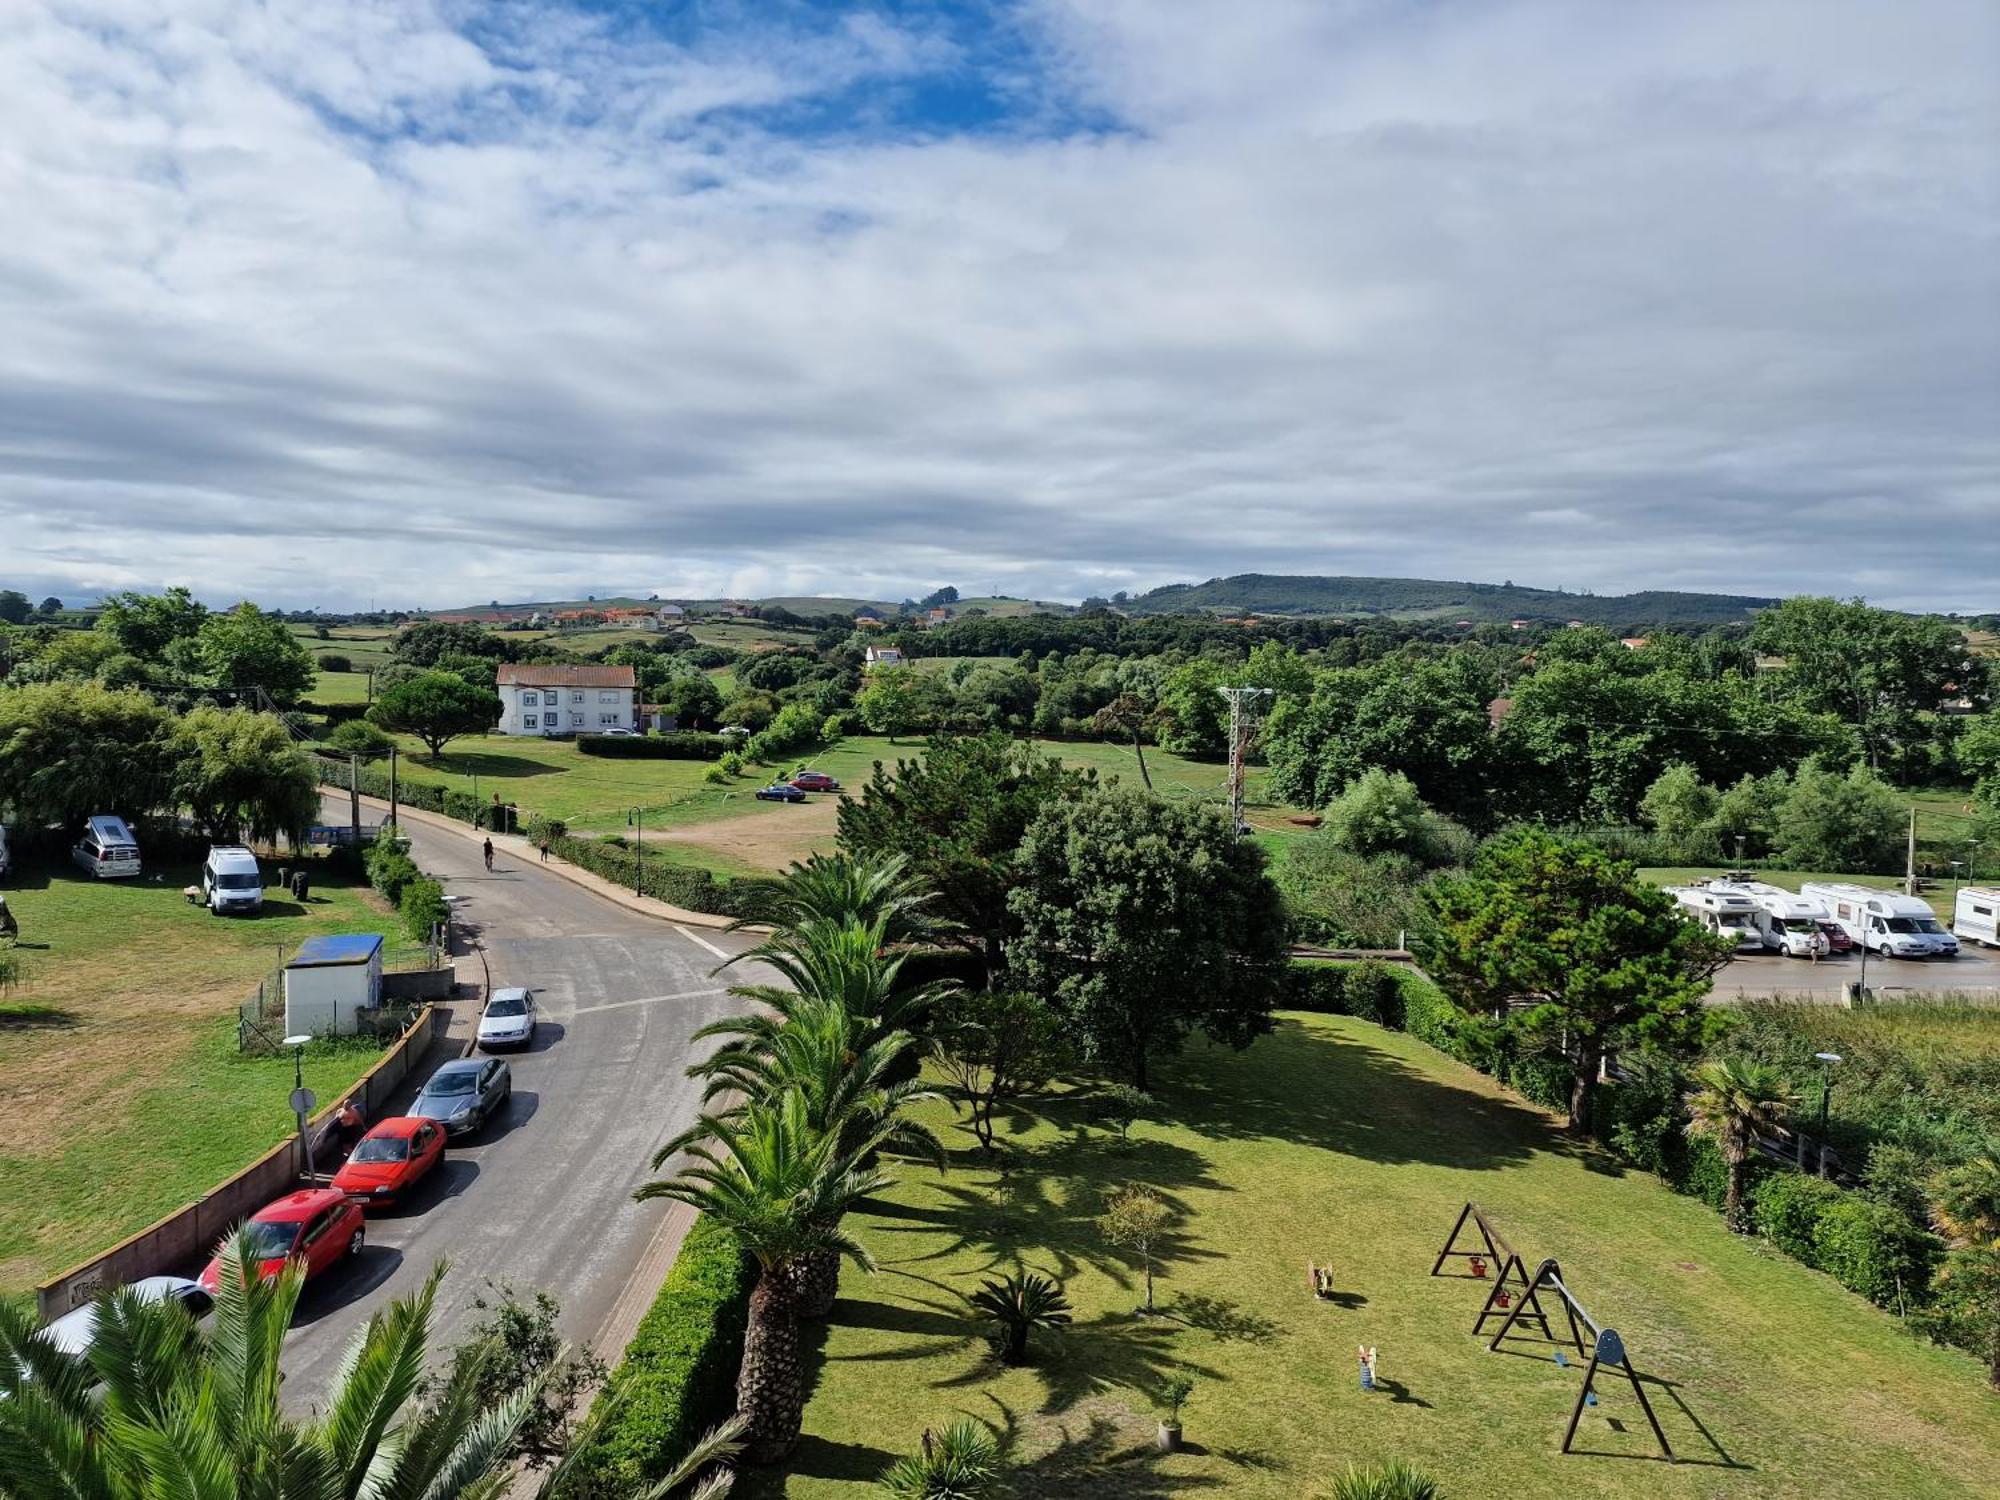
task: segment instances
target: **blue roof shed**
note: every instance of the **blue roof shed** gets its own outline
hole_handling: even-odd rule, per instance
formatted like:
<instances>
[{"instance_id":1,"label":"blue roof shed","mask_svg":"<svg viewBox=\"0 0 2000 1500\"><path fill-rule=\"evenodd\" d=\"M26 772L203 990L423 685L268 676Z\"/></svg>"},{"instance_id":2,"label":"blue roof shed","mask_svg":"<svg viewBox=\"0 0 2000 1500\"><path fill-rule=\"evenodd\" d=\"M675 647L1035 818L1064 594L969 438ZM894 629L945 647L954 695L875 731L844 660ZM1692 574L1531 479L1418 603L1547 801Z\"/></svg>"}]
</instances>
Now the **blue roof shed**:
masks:
<instances>
[{"instance_id":1,"label":"blue roof shed","mask_svg":"<svg viewBox=\"0 0 2000 1500\"><path fill-rule=\"evenodd\" d=\"M293 968L367 964L381 951L384 939L378 934L351 934L320 936L308 939L288 962L287 967Z\"/></svg>"}]
</instances>

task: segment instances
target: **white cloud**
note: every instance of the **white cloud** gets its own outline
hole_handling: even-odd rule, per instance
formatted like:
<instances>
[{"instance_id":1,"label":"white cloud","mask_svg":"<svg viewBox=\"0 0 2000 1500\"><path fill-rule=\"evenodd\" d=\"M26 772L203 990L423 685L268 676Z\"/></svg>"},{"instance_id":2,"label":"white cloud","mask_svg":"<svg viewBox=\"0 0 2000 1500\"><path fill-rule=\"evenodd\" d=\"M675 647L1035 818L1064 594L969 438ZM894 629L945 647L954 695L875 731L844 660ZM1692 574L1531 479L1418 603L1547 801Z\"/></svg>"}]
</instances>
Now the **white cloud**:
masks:
<instances>
[{"instance_id":1,"label":"white cloud","mask_svg":"<svg viewBox=\"0 0 2000 1500\"><path fill-rule=\"evenodd\" d=\"M387 0L301 10L229 0L29 0L0 19L0 327L0 581L71 593L174 579L291 604L373 597L434 603L630 584L672 592L905 592L928 581L1062 595L1247 569L1501 578L1592 588L1854 589L1899 602L2000 608L1996 104L1990 12L1964 3L1492 4L1036 4L1022 129L898 128L888 105L915 79L951 79L977 63L942 32L865 17L810 38L764 26L647 39L573 12ZM1064 101L1125 128L1063 131Z\"/></svg>"}]
</instances>

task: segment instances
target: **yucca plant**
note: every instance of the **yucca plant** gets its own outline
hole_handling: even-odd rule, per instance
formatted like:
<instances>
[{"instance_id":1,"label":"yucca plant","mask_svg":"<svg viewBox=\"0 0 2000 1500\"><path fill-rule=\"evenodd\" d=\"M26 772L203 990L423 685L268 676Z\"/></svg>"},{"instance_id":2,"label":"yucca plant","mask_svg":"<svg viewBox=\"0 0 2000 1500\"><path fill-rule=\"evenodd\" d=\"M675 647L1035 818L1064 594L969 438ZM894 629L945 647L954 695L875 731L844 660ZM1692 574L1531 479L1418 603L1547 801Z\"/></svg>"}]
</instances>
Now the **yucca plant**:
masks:
<instances>
[{"instance_id":1,"label":"yucca plant","mask_svg":"<svg viewBox=\"0 0 2000 1500\"><path fill-rule=\"evenodd\" d=\"M1381 1464L1364 1467L1351 1466L1334 1483L1327 1500L1441 1500L1441 1493L1435 1481L1421 1471L1399 1460L1392 1460Z\"/></svg>"},{"instance_id":2,"label":"yucca plant","mask_svg":"<svg viewBox=\"0 0 2000 1500\"><path fill-rule=\"evenodd\" d=\"M1017 1366L1026 1363L1030 1333L1036 1328L1057 1329L1073 1322L1071 1307L1058 1283L1039 1274L1027 1273L986 1280L968 1299L971 1305L999 1327L1002 1333L1001 1358L1006 1365Z\"/></svg>"},{"instance_id":3,"label":"yucca plant","mask_svg":"<svg viewBox=\"0 0 2000 1500\"><path fill-rule=\"evenodd\" d=\"M998 1441L991 1432L977 1422L962 1418L950 1424L941 1435L925 1430L919 1453L901 1459L881 1476L880 1488L901 1500L978 1500L988 1495L1001 1467Z\"/></svg>"}]
</instances>

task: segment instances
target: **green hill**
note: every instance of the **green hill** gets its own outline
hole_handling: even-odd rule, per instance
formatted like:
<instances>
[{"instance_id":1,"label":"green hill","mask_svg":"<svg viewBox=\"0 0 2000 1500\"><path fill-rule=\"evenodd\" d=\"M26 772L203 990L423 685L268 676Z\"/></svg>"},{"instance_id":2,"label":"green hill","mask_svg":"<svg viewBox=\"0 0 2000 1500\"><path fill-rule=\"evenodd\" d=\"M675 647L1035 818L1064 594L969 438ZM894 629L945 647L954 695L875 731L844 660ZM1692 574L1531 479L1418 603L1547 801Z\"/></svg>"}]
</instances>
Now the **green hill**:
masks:
<instances>
[{"instance_id":1,"label":"green hill","mask_svg":"<svg viewBox=\"0 0 2000 1500\"><path fill-rule=\"evenodd\" d=\"M1626 595L1593 595L1498 584L1411 579L1246 574L1194 584L1167 585L1140 596L1125 606L1131 613L1255 613L1281 615L1372 616L1400 619L1447 618L1486 623L1524 619L1537 624L1576 621L1616 628L1656 625L1714 625L1746 621L1754 610L1776 603L1772 598L1650 590Z\"/></svg>"}]
</instances>

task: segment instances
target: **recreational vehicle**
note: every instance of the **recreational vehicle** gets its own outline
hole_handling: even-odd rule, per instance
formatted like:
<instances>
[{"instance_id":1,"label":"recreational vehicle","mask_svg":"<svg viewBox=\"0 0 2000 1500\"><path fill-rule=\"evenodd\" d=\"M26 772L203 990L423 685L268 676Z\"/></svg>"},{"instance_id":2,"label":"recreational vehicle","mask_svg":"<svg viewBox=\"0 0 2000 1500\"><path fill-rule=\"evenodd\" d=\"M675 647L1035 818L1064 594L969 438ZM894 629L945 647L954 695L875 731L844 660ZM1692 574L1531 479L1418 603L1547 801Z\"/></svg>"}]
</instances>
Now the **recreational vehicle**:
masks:
<instances>
[{"instance_id":1,"label":"recreational vehicle","mask_svg":"<svg viewBox=\"0 0 2000 1500\"><path fill-rule=\"evenodd\" d=\"M141 855L136 839L122 818L110 815L97 815L87 820L83 835L73 847L72 856L77 865L97 878L137 878L141 873Z\"/></svg>"},{"instance_id":2,"label":"recreational vehicle","mask_svg":"<svg viewBox=\"0 0 2000 1500\"><path fill-rule=\"evenodd\" d=\"M232 912L253 912L261 909L263 898L263 879L255 856L248 848L235 846L215 846L210 849L203 867L201 883L202 899L214 915Z\"/></svg>"},{"instance_id":3,"label":"recreational vehicle","mask_svg":"<svg viewBox=\"0 0 2000 1500\"><path fill-rule=\"evenodd\" d=\"M1739 894L1750 900L1759 910L1758 922L1766 947L1792 957L1824 956L1831 951L1830 935L1823 930L1832 923L1829 912L1821 902L1755 879L1743 878L1709 882L1707 890Z\"/></svg>"},{"instance_id":4,"label":"recreational vehicle","mask_svg":"<svg viewBox=\"0 0 2000 1500\"><path fill-rule=\"evenodd\" d=\"M1801 895L1824 904L1835 922L1868 951L1895 958L1956 957L1960 949L1957 939L1937 919L1928 904L1918 898L1853 884L1808 882L1801 887Z\"/></svg>"},{"instance_id":5,"label":"recreational vehicle","mask_svg":"<svg viewBox=\"0 0 2000 1500\"><path fill-rule=\"evenodd\" d=\"M1765 948L1761 908L1747 896L1730 889L1718 889L1710 884L1668 888L1687 916L1708 930L1733 939L1738 952L1762 952Z\"/></svg>"},{"instance_id":6,"label":"recreational vehicle","mask_svg":"<svg viewBox=\"0 0 2000 1500\"><path fill-rule=\"evenodd\" d=\"M1952 928L1960 939L1977 942L1984 946L2000 946L2000 888L1963 887L1957 892Z\"/></svg>"}]
</instances>

